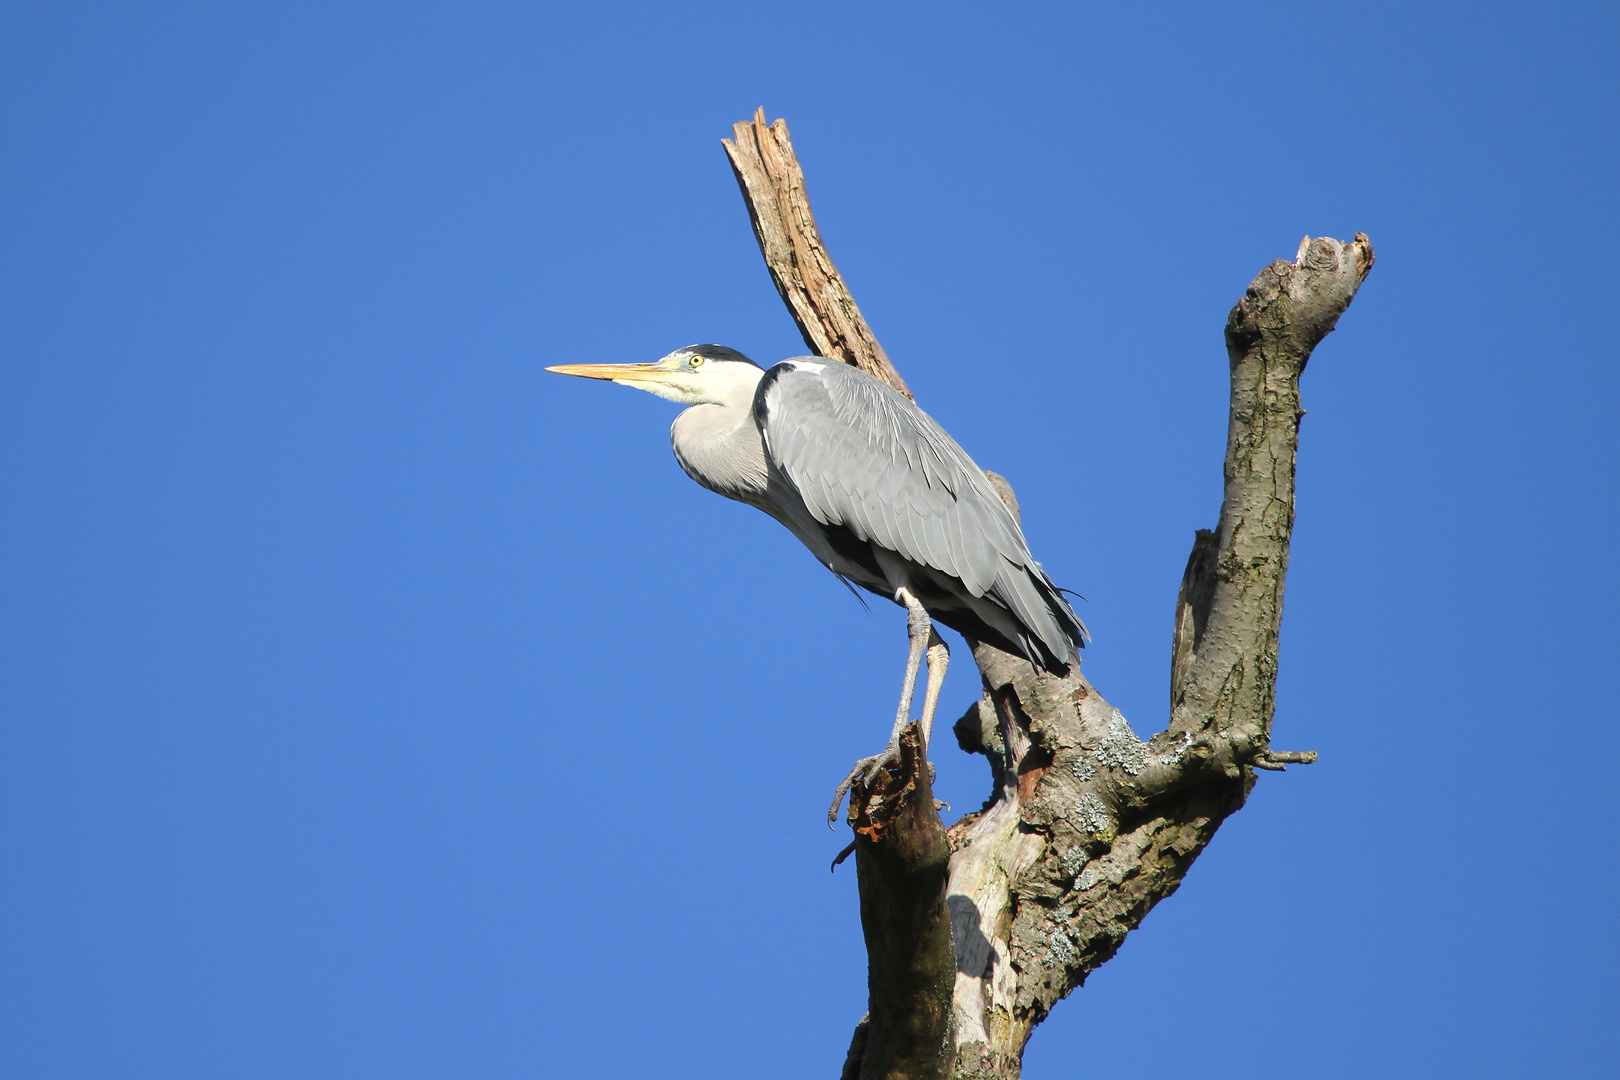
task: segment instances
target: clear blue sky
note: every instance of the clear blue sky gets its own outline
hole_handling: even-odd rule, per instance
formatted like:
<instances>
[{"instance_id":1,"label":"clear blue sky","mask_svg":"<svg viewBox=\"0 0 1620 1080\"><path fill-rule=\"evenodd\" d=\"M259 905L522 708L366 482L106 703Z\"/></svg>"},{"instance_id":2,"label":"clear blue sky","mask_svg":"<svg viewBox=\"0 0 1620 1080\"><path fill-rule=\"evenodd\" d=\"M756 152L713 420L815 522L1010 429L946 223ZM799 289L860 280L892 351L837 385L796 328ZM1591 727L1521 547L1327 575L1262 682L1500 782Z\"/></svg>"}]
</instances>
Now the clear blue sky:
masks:
<instances>
[{"instance_id":1,"label":"clear blue sky","mask_svg":"<svg viewBox=\"0 0 1620 1080\"><path fill-rule=\"evenodd\" d=\"M835 1076L865 992L853 873L826 871L842 840L822 823L834 781L884 738L905 647L899 611L862 608L775 523L691 485L667 449L673 406L633 391L544 375L544 363L648 360L690 342L721 341L767 362L804 351L762 268L719 139L758 105L789 120L830 249L919 402L1020 493L1032 546L1096 633L1086 670L1145 736L1164 724L1173 595L1194 529L1215 522L1225 419L1224 315L1253 275L1308 234L1371 234L1378 267L1309 370L1275 745L1322 752L1319 766L1266 776L1176 893L1035 1036L1028 1078L1145 1074L1233 1078L1616 1076L1616 583L1617 228L1620 20L1613 5L916 6L275 4L9 4L0 41L0 506L0 1076L22 1080ZM960 811L980 803L987 770L942 742L938 788ZM946 726L978 692L965 662L946 687Z\"/></svg>"}]
</instances>

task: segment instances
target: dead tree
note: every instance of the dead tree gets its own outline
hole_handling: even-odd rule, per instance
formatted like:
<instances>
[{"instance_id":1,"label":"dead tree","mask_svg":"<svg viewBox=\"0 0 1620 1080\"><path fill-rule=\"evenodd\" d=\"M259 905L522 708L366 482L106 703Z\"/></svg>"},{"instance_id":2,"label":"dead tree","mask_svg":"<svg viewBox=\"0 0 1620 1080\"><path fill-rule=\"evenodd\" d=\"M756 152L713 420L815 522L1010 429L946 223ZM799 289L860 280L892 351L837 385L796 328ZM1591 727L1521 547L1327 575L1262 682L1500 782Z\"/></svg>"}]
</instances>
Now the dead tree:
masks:
<instances>
[{"instance_id":1,"label":"dead tree","mask_svg":"<svg viewBox=\"0 0 1620 1080\"><path fill-rule=\"evenodd\" d=\"M946 827L939 818L914 724L905 736L901 763L852 792L849 812L868 960L868 1013L853 1036L843 1078L1015 1078L1030 1034L1056 1004L1108 959L1157 902L1171 894L1224 819L1244 805L1256 773L1315 761L1315 753L1279 753L1270 747L1280 622L1293 515L1300 376L1314 348L1350 303L1375 258L1365 234L1351 242L1305 237L1293 262L1278 260L1260 272L1231 311L1225 331L1232 376L1224 494L1216 530L1197 530L1177 599L1172 636L1169 725L1145 743L1075 667L1064 679L1033 671L1029 662L970 641L985 693L954 726L961 749L987 757L994 786L983 808ZM767 126L762 109L724 141L771 276L812 353L858 366L910 394L864 320L820 239L784 120ZM997 486L1017 514L1010 488Z\"/></svg>"}]
</instances>

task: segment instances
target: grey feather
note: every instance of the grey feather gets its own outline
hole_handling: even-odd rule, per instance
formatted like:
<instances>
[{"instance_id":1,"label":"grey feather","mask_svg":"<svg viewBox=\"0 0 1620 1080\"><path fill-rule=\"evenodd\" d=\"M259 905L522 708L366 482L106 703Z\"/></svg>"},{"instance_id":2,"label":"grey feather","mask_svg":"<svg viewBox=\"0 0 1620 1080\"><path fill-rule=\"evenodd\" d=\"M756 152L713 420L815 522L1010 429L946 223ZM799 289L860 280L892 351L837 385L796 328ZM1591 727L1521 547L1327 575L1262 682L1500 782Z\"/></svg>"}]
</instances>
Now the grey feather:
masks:
<instances>
[{"instance_id":1,"label":"grey feather","mask_svg":"<svg viewBox=\"0 0 1620 1080\"><path fill-rule=\"evenodd\" d=\"M923 590L928 609L948 625L967 624L980 635L1055 670L1075 660L1086 630L1030 553L1018 524L974 462L928 415L886 384L850 366L809 356L775 365L760 379L753 410L777 499L803 507L783 506L776 516L805 539L792 520L804 512L820 525L847 528L859 539L913 567L908 581L894 581L816 549L827 545L805 541L836 572L881 595L891 596L902 584Z\"/></svg>"},{"instance_id":2,"label":"grey feather","mask_svg":"<svg viewBox=\"0 0 1620 1080\"><path fill-rule=\"evenodd\" d=\"M623 382L690 405L670 428L673 447L681 467L698 483L726 497L754 505L783 523L839 578L897 602L907 594L936 620L1058 673L1076 661L1086 636L1084 627L1030 552L1017 520L970 457L932 418L887 384L848 365L815 357L795 358L763 370L739 353L712 344L679 350L653 365L564 365L552 370Z\"/></svg>"}]
</instances>

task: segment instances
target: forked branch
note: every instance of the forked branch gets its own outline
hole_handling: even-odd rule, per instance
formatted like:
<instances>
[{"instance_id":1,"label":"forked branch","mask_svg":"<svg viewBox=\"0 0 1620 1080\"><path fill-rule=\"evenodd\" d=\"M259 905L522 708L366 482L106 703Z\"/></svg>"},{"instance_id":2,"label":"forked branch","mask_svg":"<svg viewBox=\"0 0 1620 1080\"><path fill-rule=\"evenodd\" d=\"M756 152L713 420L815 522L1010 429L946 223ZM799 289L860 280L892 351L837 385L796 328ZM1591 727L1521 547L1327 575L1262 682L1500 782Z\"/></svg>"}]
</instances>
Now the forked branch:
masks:
<instances>
[{"instance_id":1,"label":"forked branch","mask_svg":"<svg viewBox=\"0 0 1620 1080\"><path fill-rule=\"evenodd\" d=\"M1145 743L1075 668L1063 679L1034 672L1026 661L972 642L985 693L954 726L960 746L990 761L993 789L984 806L941 833L920 755L851 804L869 968L869 1017L856 1029L844 1077L1017 1078L1024 1045L1051 1007L1109 958L1155 903L1172 892L1225 817L1242 806L1260 770L1314 762L1314 752L1275 752L1270 745L1282 603L1293 517L1300 377L1313 350L1350 303L1373 263L1371 243L1359 233L1351 243L1307 237L1293 263L1279 260L1262 271L1230 314L1226 332L1232 384L1223 500L1216 530L1198 530L1178 596L1172 635L1170 725ZM762 109L725 143L770 273L812 352L854 364L905 390L822 246L784 121L766 126ZM949 849L948 874L936 872L942 836ZM948 914L950 948L942 945L941 918Z\"/></svg>"}]
</instances>

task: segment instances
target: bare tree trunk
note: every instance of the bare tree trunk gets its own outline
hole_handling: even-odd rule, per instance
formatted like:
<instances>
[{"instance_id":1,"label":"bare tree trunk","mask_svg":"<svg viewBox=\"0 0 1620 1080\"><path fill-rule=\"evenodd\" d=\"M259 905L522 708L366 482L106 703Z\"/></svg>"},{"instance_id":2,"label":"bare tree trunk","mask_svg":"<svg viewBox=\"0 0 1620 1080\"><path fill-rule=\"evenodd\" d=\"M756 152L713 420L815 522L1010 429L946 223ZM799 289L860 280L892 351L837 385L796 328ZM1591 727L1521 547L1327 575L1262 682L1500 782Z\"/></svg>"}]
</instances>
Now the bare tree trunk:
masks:
<instances>
[{"instance_id":1,"label":"bare tree trunk","mask_svg":"<svg viewBox=\"0 0 1620 1080\"><path fill-rule=\"evenodd\" d=\"M930 769L922 756L920 726L914 722L901 733L899 769L880 771L870 788L859 786L850 799L863 931L869 959L869 1012L858 1037L862 1044L857 1067L848 1077L946 1077L953 1054L950 999L955 964L951 925L944 899L951 851L932 794Z\"/></svg>"},{"instance_id":2,"label":"bare tree trunk","mask_svg":"<svg viewBox=\"0 0 1620 1080\"><path fill-rule=\"evenodd\" d=\"M851 812L869 969L869 1012L852 1041L844 1078L1016 1078L1027 1038L1055 1004L1109 958L1155 903L1172 893L1226 816L1243 806L1259 770L1315 761L1315 753L1275 753L1270 744L1283 592L1293 517L1294 469L1300 416L1298 381L1316 344L1332 330L1373 264L1372 244L1359 233L1351 243L1306 236L1293 263L1280 260L1263 269L1231 312L1226 329L1231 389L1224 497L1216 530L1198 530L1178 595L1172 638L1168 728L1144 743L1077 669L1058 679L986 644L972 645L985 693L954 726L958 743L991 763L992 792L984 807L944 830L933 804L926 765L913 749L897 770L852 793ZM770 272L812 352L854 364L905 390L821 245L784 120L767 127L762 109L725 142ZM949 921L950 949L941 946L942 912ZM948 846L948 867L940 873L941 846ZM1009 487L997 485L1017 513Z\"/></svg>"}]
</instances>

